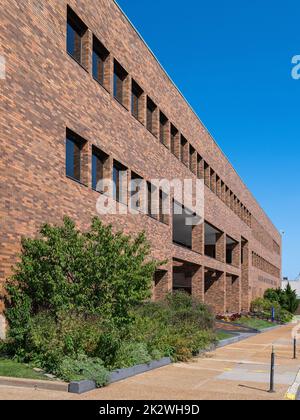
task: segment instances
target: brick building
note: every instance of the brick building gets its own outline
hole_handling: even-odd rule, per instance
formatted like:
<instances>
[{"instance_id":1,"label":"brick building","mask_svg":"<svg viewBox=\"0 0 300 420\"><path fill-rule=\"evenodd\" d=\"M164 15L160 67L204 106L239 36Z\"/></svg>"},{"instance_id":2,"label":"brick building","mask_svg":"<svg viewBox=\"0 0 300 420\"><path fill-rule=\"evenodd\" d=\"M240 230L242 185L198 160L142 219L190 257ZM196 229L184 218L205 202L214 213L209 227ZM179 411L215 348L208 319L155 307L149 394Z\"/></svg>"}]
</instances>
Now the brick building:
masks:
<instances>
[{"instance_id":1,"label":"brick building","mask_svg":"<svg viewBox=\"0 0 300 420\"><path fill-rule=\"evenodd\" d=\"M103 220L128 233L145 230L152 245L153 256L169 262L156 274L153 283L153 297L159 298L172 289L183 289L196 295L213 307L216 312L234 312L248 309L251 300L270 287L279 287L281 283L281 236L243 183L214 140L177 89L132 25L113 0L9 0L2 0L0 6L1 31L0 36L0 56L6 72L0 80L1 93L0 112L1 141L0 172L1 187L0 214L1 220L0 243L0 286L4 283L17 259L21 236L34 236L43 222L59 223L64 215L72 217L83 230L88 226L92 216L96 215L96 203L100 194L97 183L102 177L111 177L119 183L124 174L129 179L146 180L149 184L152 179L204 179L204 223L181 231L179 218L152 215L149 211L135 215L104 215ZM125 205L131 205L130 200L118 187L114 192L114 198ZM156 191L157 200L172 203L172 197ZM0 300L0 313L4 302Z\"/></svg>"}]
</instances>

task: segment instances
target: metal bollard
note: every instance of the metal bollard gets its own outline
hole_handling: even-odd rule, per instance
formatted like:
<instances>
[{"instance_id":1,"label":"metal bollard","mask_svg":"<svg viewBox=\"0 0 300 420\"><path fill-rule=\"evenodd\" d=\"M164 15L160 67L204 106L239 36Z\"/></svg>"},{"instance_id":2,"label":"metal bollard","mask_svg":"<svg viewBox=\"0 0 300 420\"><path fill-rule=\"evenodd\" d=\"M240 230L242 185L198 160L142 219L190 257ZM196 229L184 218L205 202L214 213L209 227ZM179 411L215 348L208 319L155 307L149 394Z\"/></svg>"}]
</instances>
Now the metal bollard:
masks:
<instances>
[{"instance_id":1,"label":"metal bollard","mask_svg":"<svg viewBox=\"0 0 300 420\"><path fill-rule=\"evenodd\" d=\"M275 393L275 385L274 381L275 377L275 355L274 346L272 347L271 362L270 380L270 388L268 392L271 393Z\"/></svg>"},{"instance_id":2,"label":"metal bollard","mask_svg":"<svg viewBox=\"0 0 300 420\"><path fill-rule=\"evenodd\" d=\"M294 337L294 354L293 359L296 360L297 358L297 339L298 338Z\"/></svg>"}]
</instances>

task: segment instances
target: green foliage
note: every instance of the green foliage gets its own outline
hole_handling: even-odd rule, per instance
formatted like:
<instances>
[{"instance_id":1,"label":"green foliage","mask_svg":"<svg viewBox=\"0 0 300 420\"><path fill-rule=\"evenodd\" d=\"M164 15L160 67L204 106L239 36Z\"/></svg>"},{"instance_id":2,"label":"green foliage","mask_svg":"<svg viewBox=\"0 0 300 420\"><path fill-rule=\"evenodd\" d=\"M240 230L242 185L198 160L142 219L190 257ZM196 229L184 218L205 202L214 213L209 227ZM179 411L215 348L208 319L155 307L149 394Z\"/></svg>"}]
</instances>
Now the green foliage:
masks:
<instances>
[{"instance_id":1,"label":"green foliage","mask_svg":"<svg viewBox=\"0 0 300 420\"><path fill-rule=\"evenodd\" d=\"M46 310L55 317L61 312L77 310L85 313L101 315L107 319L112 319L115 324L123 325L130 322L130 311L133 306L147 299L150 295L150 287L155 270L160 263L150 259L150 247L143 233L133 239L121 233L113 234L111 226L104 226L98 218L94 219L88 232L80 233L72 220L65 218L62 227L43 225L38 239L23 239L22 243L23 251L20 262L12 279L7 283L6 288L9 297L6 303L6 315L10 325L10 337L14 339L16 345L24 346L24 341L31 317Z\"/></svg>"},{"instance_id":2,"label":"green foliage","mask_svg":"<svg viewBox=\"0 0 300 420\"><path fill-rule=\"evenodd\" d=\"M269 289L265 292L264 297L266 299L272 302L276 302L285 310L293 314L295 314L298 308L298 304L297 295L296 291L292 290L292 289L289 283L288 284L284 290L280 289L280 288L275 290L273 289Z\"/></svg>"},{"instance_id":3,"label":"green foliage","mask_svg":"<svg viewBox=\"0 0 300 420\"><path fill-rule=\"evenodd\" d=\"M210 310L198 300L182 292L178 292L168 296L164 301L147 303L139 307L135 312L135 321L129 330L129 336L132 341L139 342L146 342L150 354L153 355L153 352L158 351L161 356L170 356L174 360L181 360L186 361L201 350L206 348L213 342L215 338L212 332L214 324L214 317Z\"/></svg>"},{"instance_id":4,"label":"green foliage","mask_svg":"<svg viewBox=\"0 0 300 420\"><path fill-rule=\"evenodd\" d=\"M116 354L114 362L113 369L126 368L137 365L142 364L149 363L152 359L152 358L148 351L146 343L127 342L121 343L121 345Z\"/></svg>"},{"instance_id":5,"label":"green foliage","mask_svg":"<svg viewBox=\"0 0 300 420\"><path fill-rule=\"evenodd\" d=\"M283 309L277 301L271 301L267 299L262 298L258 298L252 302L251 307L251 312L257 316L263 319L270 320L271 318L272 308L276 309L275 310L275 321L282 323L288 323L293 319L293 315L289 312Z\"/></svg>"},{"instance_id":6,"label":"green foliage","mask_svg":"<svg viewBox=\"0 0 300 420\"><path fill-rule=\"evenodd\" d=\"M65 381L74 381L83 379L87 380L91 380L95 381L97 386L101 387L107 384L109 372L104 366L102 360L97 358L89 358L85 355L79 355L76 360L69 357L65 357L59 364L55 372L56 375Z\"/></svg>"}]
</instances>

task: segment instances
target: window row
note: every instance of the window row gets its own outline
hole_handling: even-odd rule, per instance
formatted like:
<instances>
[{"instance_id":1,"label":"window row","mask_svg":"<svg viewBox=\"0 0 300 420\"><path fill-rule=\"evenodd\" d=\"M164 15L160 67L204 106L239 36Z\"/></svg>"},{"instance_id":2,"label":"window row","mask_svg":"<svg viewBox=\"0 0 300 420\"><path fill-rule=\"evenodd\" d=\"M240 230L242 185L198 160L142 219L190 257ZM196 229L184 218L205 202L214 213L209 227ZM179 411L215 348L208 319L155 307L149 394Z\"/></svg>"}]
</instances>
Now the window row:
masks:
<instances>
[{"instance_id":1,"label":"window row","mask_svg":"<svg viewBox=\"0 0 300 420\"><path fill-rule=\"evenodd\" d=\"M252 264L254 267L259 269L264 272L277 278L280 278L280 269L277 268L277 267L270 263L262 257L257 254L254 251L252 254Z\"/></svg>"},{"instance_id":2,"label":"window row","mask_svg":"<svg viewBox=\"0 0 300 420\"><path fill-rule=\"evenodd\" d=\"M267 249L270 251L272 251L278 255L281 255L281 250L280 246L266 230L258 220L254 217L252 217L252 233L254 238L259 242Z\"/></svg>"},{"instance_id":3,"label":"window row","mask_svg":"<svg viewBox=\"0 0 300 420\"><path fill-rule=\"evenodd\" d=\"M128 110L141 123L167 148L197 177L204 180L206 186L213 192L239 217L251 228L251 213L188 141L170 121L154 102L144 91L137 82L130 77L128 73L117 60L112 58L110 53L94 34L92 38L92 47L89 46L88 26L81 20L68 5L67 14L67 52L80 64L88 70L89 64L90 47L92 51L92 70L93 78L99 82L109 92L113 91L114 98Z\"/></svg>"},{"instance_id":4,"label":"window row","mask_svg":"<svg viewBox=\"0 0 300 420\"><path fill-rule=\"evenodd\" d=\"M165 224L169 224L169 196L165 192L126 167L121 163L117 161L101 150L93 145L92 148L91 165L89 165L89 143L71 130L67 129L66 136L66 176L77 182L89 185L89 176L88 172L91 171L91 183L92 189L102 194L106 194L111 195L116 202L126 206L130 206L131 210L147 214L151 217Z\"/></svg>"}]
</instances>

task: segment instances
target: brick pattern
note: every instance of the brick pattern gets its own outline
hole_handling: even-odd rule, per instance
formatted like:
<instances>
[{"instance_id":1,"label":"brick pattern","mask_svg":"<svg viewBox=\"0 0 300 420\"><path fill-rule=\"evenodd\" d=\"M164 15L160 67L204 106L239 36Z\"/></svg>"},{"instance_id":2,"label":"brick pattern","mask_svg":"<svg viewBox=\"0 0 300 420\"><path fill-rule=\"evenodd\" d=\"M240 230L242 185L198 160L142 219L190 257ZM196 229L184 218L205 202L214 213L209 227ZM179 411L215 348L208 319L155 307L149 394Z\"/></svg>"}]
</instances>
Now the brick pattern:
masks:
<instances>
[{"instance_id":1,"label":"brick pattern","mask_svg":"<svg viewBox=\"0 0 300 420\"><path fill-rule=\"evenodd\" d=\"M7 78L1 81L0 124L2 151L0 159L0 216L2 223L0 235L0 285L11 273L11 268L19 258L21 236L34 236L43 222L59 223L64 215L72 217L81 229L86 229L92 216L96 215L96 203L100 195L91 189L91 152L93 146L109 155L104 170L111 177L113 159L128 167L128 178L132 170L146 180L161 178L174 179L199 178L205 180L205 218L226 234L238 240L242 237L248 240L249 253L253 251L277 267L281 266L281 239L278 232L247 189L205 128L170 81L153 56L114 2L110 0L97 0L97 7L90 0L71 0L67 2L87 27L82 39L82 62L78 63L66 53L67 1L59 0L18 2L3 0L0 5L1 24L3 29L0 33L0 54L5 57L7 65ZM154 297L159 298L172 289L172 264L175 256L193 264L204 271L207 267L221 273L204 296L204 300L214 305L217 312L226 310L225 274L228 267L224 262L206 258L203 254L203 234L200 229L193 237L194 250L188 250L172 245L172 217L167 225L144 214L123 216L101 215L102 220L113 225L114 229L134 234L144 229L151 244L153 257L168 261L163 268L164 272L154 286ZM85 140L82 155L82 183L75 182L65 177L65 139L67 126ZM92 78L92 57L93 35L107 48L108 55L105 62L103 86ZM115 59L127 73L124 85L124 105L118 103L113 96L113 73ZM249 267L247 281L243 280L243 293L247 293L250 301L254 290L262 290L266 286L259 270ZM142 88L140 114L138 120L132 115L131 104L132 79ZM170 130L170 144L160 144L159 127L160 111L166 116ZM253 220L258 222L272 241L271 246L251 229ZM150 98L155 106L151 117L151 133L147 129L147 102ZM196 277L193 281L195 293L202 295ZM241 268L232 267L233 274L241 276ZM183 154L181 148L182 132L186 141ZM279 279L270 277L279 287ZM243 273L245 280L247 269L245 265ZM0 299L0 312L4 304ZM192 149L192 158L188 155Z\"/></svg>"}]
</instances>

